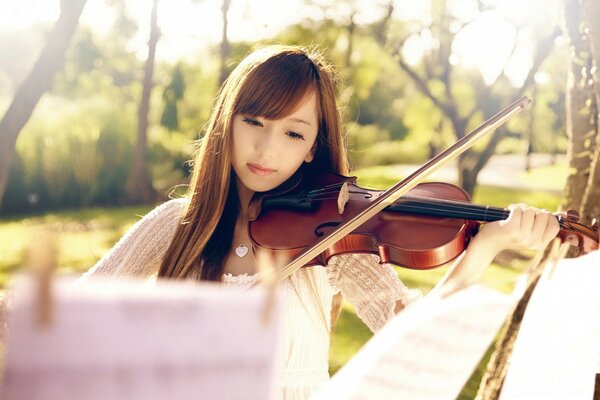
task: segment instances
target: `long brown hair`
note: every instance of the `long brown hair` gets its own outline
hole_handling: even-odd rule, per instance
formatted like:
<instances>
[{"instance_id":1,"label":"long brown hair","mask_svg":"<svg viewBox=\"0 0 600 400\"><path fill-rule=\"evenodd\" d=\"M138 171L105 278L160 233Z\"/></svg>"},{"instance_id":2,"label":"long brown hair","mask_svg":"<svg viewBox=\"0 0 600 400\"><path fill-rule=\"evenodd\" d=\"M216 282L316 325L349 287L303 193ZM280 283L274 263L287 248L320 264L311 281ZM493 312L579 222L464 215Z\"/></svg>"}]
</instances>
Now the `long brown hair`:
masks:
<instances>
[{"instance_id":1,"label":"long brown hair","mask_svg":"<svg viewBox=\"0 0 600 400\"><path fill-rule=\"evenodd\" d=\"M295 46L272 45L255 51L246 57L234 70L224 83L215 100L213 111L195 158L190 186L187 195L189 202L168 250L162 261L158 276L168 278L180 278L197 277L203 280L220 280L224 266L224 259L231 247L239 203L231 157L232 117L239 113L263 117L269 119L279 119L291 114L310 93L317 93L317 116L319 123L314 159L309 166L315 170L347 174L348 170L345 144L342 136L340 118L336 100L336 77L332 67L319 52Z\"/></svg>"}]
</instances>

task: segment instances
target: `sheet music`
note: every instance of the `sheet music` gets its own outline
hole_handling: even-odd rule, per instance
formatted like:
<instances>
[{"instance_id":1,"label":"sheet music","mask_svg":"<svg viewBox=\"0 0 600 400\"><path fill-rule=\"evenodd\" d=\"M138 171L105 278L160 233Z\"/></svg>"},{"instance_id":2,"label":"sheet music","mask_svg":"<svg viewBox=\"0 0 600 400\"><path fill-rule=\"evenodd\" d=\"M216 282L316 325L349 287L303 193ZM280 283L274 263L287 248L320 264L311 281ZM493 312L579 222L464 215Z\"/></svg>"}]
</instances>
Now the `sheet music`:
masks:
<instances>
[{"instance_id":1,"label":"sheet music","mask_svg":"<svg viewBox=\"0 0 600 400\"><path fill-rule=\"evenodd\" d=\"M151 285L139 283L93 282L75 285L71 282L61 281L55 284L51 327L41 330L36 322L36 308L34 290L27 290L19 296L10 320L5 380L0 389L0 397L4 399L50 400L187 399L267 399L273 396L274 369L279 326L279 311L277 305L268 324L262 318L266 299L264 290L243 291L211 284L172 283L166 282Z\"/></svg>"},{"instance_id":2,"label":"sheet music","mask_svg":"<svg viewBox=\"0 0 600 400\"><path fill-rule=\"evenodd\" d=\"M554 270L546 270L537 285L526 310L520 331L516 340L511 362L501 394L501 399L591 399L593 395L595 375L598 367L600 351L600 252L597 251L577 258L561 260Z\"/></svg>"},{"instance_id":3,"label":"sheet music","mask_svg":"<svg viewBox=\"0 0 600 400\"><path fill-rule=\"evenodd\" d=\"M515 301L511 297L482 286L476 285L444 299L426 298L410 306L391 321L366 344L332 379L314 399L432 399L439 400L456 398L494 338Z\"/></svg>"}]
</instances>

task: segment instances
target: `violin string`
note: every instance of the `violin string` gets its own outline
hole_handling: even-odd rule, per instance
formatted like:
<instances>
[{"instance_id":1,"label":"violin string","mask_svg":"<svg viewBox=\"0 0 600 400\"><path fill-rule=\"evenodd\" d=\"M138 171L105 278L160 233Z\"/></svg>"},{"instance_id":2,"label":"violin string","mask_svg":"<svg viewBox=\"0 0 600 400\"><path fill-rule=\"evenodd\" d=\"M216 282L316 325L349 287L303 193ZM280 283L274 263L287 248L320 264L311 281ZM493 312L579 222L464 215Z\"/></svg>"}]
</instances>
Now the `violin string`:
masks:
<instances>
[{"instance_id":1,"label":"violin string","mask_svg":"<svg viewBox=\"0 0 600 400\"><path fill-rule=\"evenodd\" d=\"M422 201L423 205L411 205L399 203L405 210L426 211L445 211L449 212L462 213L465 218L471 216L474 220L484 212L486 216L497 218L499 220L507 218L509 211L501 208L495 209L493 208L486 210L484 206L469 204L459 204L462 202L443 199L429 199L425 200L417 196L405 196L401 199L405 200ZM332 200L337 198L338 191L329 190L341 187L341 184L332 184L319 189L312 190L307 195L303 196L303 200ZM567 227L565 219L559 219L559 224L562 229ZM370 194L369 192L353 191L349 193L362 194ZM322 195L332 194L335 196L326 197ZM315 192L322 192L318 194Z\"/></svg>"}]
</instances>

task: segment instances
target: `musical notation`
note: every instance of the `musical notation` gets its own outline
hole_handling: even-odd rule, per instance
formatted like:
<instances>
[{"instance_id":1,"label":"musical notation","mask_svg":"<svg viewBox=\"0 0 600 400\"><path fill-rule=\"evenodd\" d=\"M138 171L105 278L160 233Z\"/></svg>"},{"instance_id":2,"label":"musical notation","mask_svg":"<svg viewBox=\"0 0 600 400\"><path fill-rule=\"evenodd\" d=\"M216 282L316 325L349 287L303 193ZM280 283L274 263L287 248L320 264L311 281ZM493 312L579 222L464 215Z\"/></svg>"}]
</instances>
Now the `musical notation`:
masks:
<instances>
[{"instance_id":1,"label":"musical notation","mask_svg":"<svg viewBox=\"0 0 600 400\"><path fill-rule=\"evenodd\" d=\"M392 320L365 345L332 379L317 395L315 399L395 399L399 398L422 399L455 399L495 336L515 300L508 295L504 295L482 286L474 286L444 299L425 299L410 306Z\"/></svg>"},{"instance_id":2,"label":"musical notation","mask_svg":"<svg viewBox=\"0 0 600 400\"><path fill-rule=\"evenodd\" d=\"M159 283L152 285L137 282L91 281L82 285L62 280L52 284L53 312L49 326L40 326L36 318L36 291L29 287L17 292L9 324L7 367L0 395L5 399L51 400L88 399L142 399L146 400L170 398L185 399L211 398L228 399L268 399L274 392L276 349L279 331L279 311L276 305L274 315L267 324L262 317L266 296L265 290L242 291L213 284Z\"/></svg>"}]
</instances>

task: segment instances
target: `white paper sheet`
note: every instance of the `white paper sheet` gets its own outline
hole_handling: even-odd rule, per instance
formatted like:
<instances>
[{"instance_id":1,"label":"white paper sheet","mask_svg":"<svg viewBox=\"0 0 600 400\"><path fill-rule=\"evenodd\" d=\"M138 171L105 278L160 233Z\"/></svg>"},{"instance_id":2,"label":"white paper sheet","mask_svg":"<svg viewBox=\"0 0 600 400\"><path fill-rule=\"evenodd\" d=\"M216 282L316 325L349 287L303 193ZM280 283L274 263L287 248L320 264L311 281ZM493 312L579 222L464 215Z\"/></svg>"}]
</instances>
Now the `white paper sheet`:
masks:
<instances>
[{"instance_id":1,"label":"white paper sheet","mask_svg":"<svg viewBox=\"0 0 600 400\"><path fill-rule=\"evenodd\" d=\"M274 369L280 317L277 305L268 324L264 324L262 317L266 299L264 291L243 291L210 284L197 285L176 283L160 283L155 286L141 283L93 282L75 285L71 282L60 281L55 283L53 303L53 321L49 328L41 330L37 324L34 290L19 293L10 320L5 381L0 388L0 398L7 400L50 400L189 399L267 399L273 396Z\"/></svg>"},{"instance_id":2,"label":"white paper sheet","mask_svg":"<svg viewBox=\"0 0 600 400\"><path fill-rule=\"evenodd\" d=\"M364 346L324 387L314 399L409 399L413 400L426 399L455 399L491 343L506 317L515 299L482 286L474 286L442 300L426 298L409 307L393 319Z\"/></svg>"},{"instance_id":3,"label":"white paper sheet","mask_svg":"<svg viewBox=\"0 0 600 400\"><path fill-rule=\"evenodd\" d=\"M561 260L554 271L546 270L535 289L527 308L514 348L506 378L501 393L501 399L564 399L575 400L580 399L591 400L594 392L594 381L600 355L600 252L596 251L587 255L572 259Z\"/></svg>"}]
</instances>

